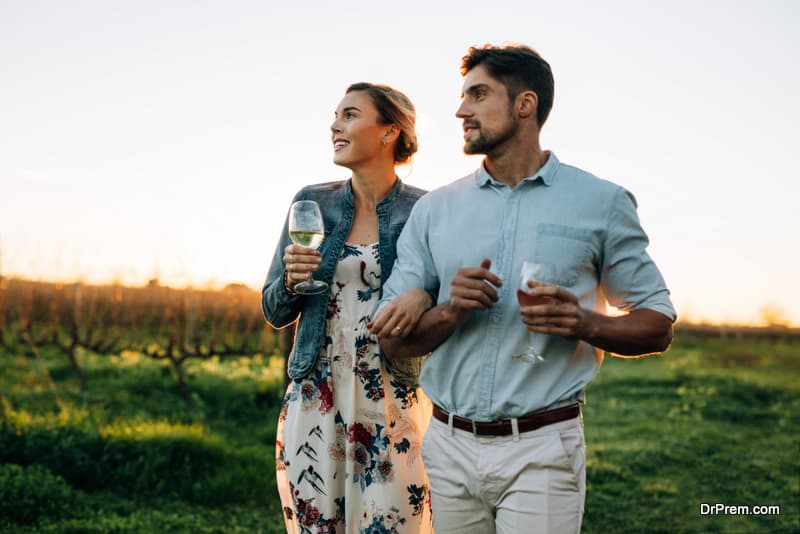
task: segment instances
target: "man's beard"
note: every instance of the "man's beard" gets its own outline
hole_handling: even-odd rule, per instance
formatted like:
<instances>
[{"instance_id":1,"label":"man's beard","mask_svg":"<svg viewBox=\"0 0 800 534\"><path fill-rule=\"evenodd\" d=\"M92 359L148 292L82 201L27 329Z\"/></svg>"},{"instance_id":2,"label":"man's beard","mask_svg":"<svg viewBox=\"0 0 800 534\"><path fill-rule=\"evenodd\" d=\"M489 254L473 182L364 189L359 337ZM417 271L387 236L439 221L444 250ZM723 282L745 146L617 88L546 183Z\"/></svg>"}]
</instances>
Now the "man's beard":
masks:
<instances>
[{"instance_id":1,"label":"man's beard","mask_svg":"<svg viewBox=\"0 0 800 534\"><path fill-rule=\"evenodd\" d=\"M516 134L518 127L517 118L510 114L509 118L510 120L505 129L494 133L486 133L481 129L479 121L470 121L466 124L472 124L477 130L479 136L471 141L466 141L463 149L464 153L469 155L482 154L491 155L496 148L510 139Z\"/></svg>"}]
</instances>

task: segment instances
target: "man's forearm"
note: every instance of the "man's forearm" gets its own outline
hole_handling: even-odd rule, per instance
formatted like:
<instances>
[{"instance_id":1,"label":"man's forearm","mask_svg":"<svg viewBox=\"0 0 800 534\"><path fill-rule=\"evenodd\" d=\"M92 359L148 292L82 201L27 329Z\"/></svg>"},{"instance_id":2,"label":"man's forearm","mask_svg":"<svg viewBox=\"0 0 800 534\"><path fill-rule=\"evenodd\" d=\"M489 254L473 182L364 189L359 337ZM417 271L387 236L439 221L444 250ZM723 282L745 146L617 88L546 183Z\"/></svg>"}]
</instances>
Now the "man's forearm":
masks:
<instances>
[{"instance_id":1,"label":"man's forearm","mask_svg":"<svg viewBox=\"0 0 800 534\"><path fill-rule=\"evenodd\" d=\"M391 337L381 337L379 341L382 349L389 357L397 358L413 357L428 354L450 336L455 329L461 324L447 302L428 309L420 318L414 330L409 334L401 338Z\"/></svg>"},{"instance_id":2,"label":"man's forearm","mask_svg":"<svg viewBox=\"0 0 800 534\"><path fill-rule=\"evenodd\" d=\"M664 351L672 341L672 320L660 313L646 308L632 311L626 315L614 317L594 313L590 325L590 331L582 338L587 342L596 347L620 356L640 356Z\"/></svg>"}]
</instances>

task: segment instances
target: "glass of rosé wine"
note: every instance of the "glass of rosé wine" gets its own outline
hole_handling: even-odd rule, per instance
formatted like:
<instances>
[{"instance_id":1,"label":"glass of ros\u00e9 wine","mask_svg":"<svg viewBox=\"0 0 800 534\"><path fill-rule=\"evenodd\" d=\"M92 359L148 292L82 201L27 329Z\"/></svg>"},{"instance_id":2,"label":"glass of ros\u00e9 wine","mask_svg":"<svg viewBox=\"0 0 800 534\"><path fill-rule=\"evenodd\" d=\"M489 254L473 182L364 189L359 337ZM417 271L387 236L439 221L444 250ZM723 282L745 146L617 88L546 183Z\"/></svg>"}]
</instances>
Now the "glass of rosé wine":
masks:
<instances>
[{"instance_id":1,"label":"glass of ros\u00e9 wine","mask_svg":"<svg viewBox=\"0 0 800 534\"><path fill-rule=\"evenodd\" d=\"M533 296L529 294L530 287L528 282L534 282L538 285L557 285L558 275L556 265L552 263L540 263L529 261L523 261L520 272L519 286L517 292L517 296L520 306L547 305L553 305L559 302L555 298L548 296ZM528 331L528 343L524 352L513 356L516 359L534 363L546 361L542 354L543 346L537 348L534 344L535 337L546 336L544 333L534 337L534 332Z\"/></svg>"}]
</instances>

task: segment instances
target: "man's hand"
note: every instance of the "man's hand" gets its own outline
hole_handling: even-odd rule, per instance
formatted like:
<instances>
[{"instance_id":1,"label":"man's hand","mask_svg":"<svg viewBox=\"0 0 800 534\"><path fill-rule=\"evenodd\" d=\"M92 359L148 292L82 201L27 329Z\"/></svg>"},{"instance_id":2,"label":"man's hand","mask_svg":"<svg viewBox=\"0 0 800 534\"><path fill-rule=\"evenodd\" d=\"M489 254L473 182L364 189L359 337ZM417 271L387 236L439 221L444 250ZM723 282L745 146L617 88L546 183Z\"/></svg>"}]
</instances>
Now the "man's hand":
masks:
<instances>
[{"instance_id":1,"label":"man's hand","mask_svg":"<svg viewBox=\"0 0 800 534\"><path fill-rule=\"evenodd\" d=\"M523 322L530 331L564 337L570 339L582 340L596 347L620 356L638 356L665 351L672 339L672 320L659 312L645 308L635 309L622 316L612 317L581 308L576 296L563 288L529 282L531 289L528 293L533 297L552 299L550 303L519 307Z\"/></svg>"},{"instance_id":2,"label":"man's hand","mask_svg":"<svg viewBox=\"0 0 800 534\"><path fill-rule=\"evenodd\" d=\"M519 307L523 322L530 331L560 336L571 339L583 339L587 337L590 329L591 313L580 307L577 296L560 287L533 282L529 282L528 295L546 302L539 304Z\"/></svg>"},{"instance_id":3,"label":"man's hand","mask_svg":"<svg viewBox=\"0 0 800 534\"><path fill-rule=\"evenodd\" d=\"M502 280L489 270L492 262L488 259L484 259L478 267L468 267L459 269L451 282L451 289L448 307L458 323L464 322L470 313L475 310L483 310L491 308L499 300L495 287L502 287Z\"/></svg>"}]
</instances>

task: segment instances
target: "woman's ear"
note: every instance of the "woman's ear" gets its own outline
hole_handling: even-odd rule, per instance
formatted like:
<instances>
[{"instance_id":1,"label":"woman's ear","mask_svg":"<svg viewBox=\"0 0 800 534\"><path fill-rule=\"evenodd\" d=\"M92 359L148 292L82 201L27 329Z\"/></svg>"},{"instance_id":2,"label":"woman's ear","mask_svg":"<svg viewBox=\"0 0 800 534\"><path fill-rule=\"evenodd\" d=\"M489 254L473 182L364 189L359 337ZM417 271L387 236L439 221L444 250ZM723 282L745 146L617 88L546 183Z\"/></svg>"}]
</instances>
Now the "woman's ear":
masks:
<instances>
[{"instance_id":1,"label":"woman's ear","mask_svg":"<svg viewBox=\"0 0 800 534\"><path fill-rule=\"evenodd\" d=\"M395 124L387 125L387 129L381 139L381 143L385 145L386 144L390 144L398 138L400 131L399 127Z\"/></svg>"}]
</instances>

